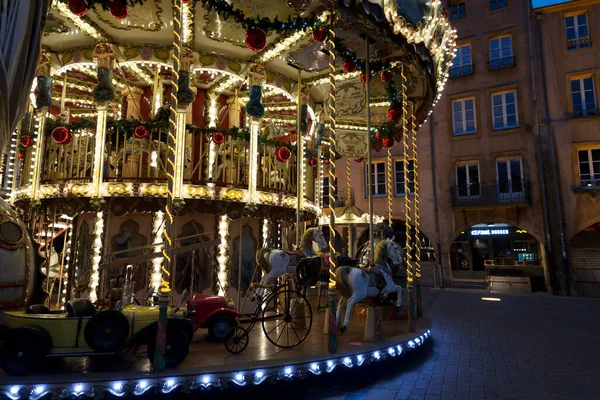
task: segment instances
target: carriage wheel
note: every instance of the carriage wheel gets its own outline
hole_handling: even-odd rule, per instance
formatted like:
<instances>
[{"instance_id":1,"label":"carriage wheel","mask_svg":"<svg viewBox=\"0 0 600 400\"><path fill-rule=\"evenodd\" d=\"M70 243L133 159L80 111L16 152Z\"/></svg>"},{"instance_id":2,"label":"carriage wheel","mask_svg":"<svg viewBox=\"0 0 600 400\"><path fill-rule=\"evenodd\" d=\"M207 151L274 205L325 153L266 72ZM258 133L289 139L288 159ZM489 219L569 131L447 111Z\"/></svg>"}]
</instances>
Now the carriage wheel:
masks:
<instances>
[{"instance_id":1,"label":"carriage wheel","mask_svg":"<svg viewBox=\"0 0 600 400\"><path fill-rule=\"evenodd\" d=\"M234 354L238 354L245 350L248 345L249 341L249 331L239 326L230 329L227 334L224 343L226 348L230 353Z\"/></svg>"},{"instance_id":2,"label":"carriage wheel","mask_svg":"<svg viewBox=\"0 0 600 400\"><path fill-rule=\"evenodd\" d=\"M265 335L270 342L276 346L282 348L291 348L296 346L303 342L309 334L312 324L312 311L310 305L307 300L300 292L291 290L287 289L281 289L270 294L266 301L267 302L277 301L276 306L272 309L264 309L262 315L262 325Z\"/></svg>"}]
</instances>

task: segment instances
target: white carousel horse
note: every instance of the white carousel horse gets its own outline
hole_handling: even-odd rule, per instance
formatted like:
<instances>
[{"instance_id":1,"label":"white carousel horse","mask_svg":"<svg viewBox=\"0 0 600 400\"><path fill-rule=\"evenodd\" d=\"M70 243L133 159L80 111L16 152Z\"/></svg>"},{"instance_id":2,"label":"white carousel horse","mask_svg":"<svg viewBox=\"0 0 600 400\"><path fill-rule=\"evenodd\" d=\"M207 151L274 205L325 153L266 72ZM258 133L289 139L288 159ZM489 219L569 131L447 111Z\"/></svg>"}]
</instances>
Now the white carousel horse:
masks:
<instances>
[{"instance_id":1,"label":"white carousel horse","mask_svg":"<svg viewBox=\"0 0 600 400\"><path fill-rule=\"evenodd\" d=\"M398 293L398 298L396 304L397 311L400 308L402 299L402 287L393 282L391 269L386 265L389 258L393 264L402 265L402 250L393 239L382 239L377 244L375 251L375 265L371 271L366 270L358 267L340 267L335 271L336 285L341 297L338 303L337 318L338 324L342 315L344 307L346 308L345 318L340 330L342 333L346 331L352 310L355 305L367 297L373 298L381 294ZM385 286L381 287L377 287L376 280L379 273L385 281Z\"/></svg>"},{"instance_id":2,"label":"white carousel horse","mask_svg":"<svg viewBox=\"0 0 600 400\"><path fill-rule=\"evenodd\" d=\"M302 236L300 245L296 252L287 252L280 249L266 248L259 249L256 255L256 264L262 275L260 285L265 286L275 282L278 277L286 273L288 273L296 275L296 267L300 259L307 257L314 257L316 253L313 248L313 242L317 244L322 252L328 249L328 244L321 229L317 228L308 228ZM262 286L257 292L258 296L262 296L264 289Z\"/></svg>"}]
</instances>

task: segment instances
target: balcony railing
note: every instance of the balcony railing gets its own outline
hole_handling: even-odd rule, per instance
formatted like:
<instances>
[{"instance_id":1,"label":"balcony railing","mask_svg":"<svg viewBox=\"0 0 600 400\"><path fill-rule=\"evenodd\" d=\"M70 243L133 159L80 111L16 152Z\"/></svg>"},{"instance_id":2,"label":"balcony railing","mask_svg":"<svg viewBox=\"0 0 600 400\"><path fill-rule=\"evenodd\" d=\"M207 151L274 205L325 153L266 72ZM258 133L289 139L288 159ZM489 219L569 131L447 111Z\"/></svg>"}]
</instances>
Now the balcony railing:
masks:
<instances>
[{"instance_id":1,"label":"balcony railing","mask_svg":"<svg viewBox=\"0 0 600 400\"><path fill-rule=\"evenodd\" d=\"M514 66L516 63L516 57L512 56L511 57L507 57L491 60L489 62L489 68L490 70L494 70L506 68Z\"/></svg>"},{"instance_id":2,"label":"balcony railing","mask_svg":"<svg viewBox=\"0 0 600 400\"><path fill-rule=\"evenodd\" d=\"M451 67L450 75L453 77L467 76L473 74L473 69L474 71L473 65L469 64L470 65L456 66Z\"/></svg>"},{"instance_id":3,"label":"balcony railing","mask_svg":"<svg viewBox=\"0 0 600 400\"><path fill-rule=\"evenodd\" d=\"M530 191L530 182L521 180L513 180L511 181L503 181L492 184L482 184L476 183L456 186L452 188L453 207L489 206L493 206L509 204L528 204L531 202Z\"/></svg>"},{"instance_id":4,"label":"balcony railing","mask_svg":"<svg viewBox=\"0 0 600 400\"><path fill-rule=\"evenodd\" d=\"M588 36L589 37L584 37L571 39L567 40L567 49L569 50L573 50L585 48L589 48L591 46L590 37Z\"/></svg>"},{"instance_id":5,"label":"balcony railing","mask_svg":"<svg viewBox=\"0 0 600 400\"><path fill-rule=\"evenodd\" d=\"M581 110L575 110L569 113L568 113L567 117L570 118L578 118L595 117L600 116L600 109L596 108L591 108L593 109Z\"/></svg>"}]
</instances>

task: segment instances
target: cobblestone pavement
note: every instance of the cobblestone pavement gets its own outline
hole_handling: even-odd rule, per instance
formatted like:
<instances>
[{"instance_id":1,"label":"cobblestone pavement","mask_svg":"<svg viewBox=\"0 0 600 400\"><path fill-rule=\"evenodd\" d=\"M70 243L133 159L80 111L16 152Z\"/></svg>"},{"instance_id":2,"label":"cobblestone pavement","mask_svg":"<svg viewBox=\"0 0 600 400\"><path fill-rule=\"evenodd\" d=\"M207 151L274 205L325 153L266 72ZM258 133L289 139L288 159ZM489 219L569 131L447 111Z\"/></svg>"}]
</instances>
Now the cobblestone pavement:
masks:
<instances>
[{"instance_id":1,"label":"cobblestone pavement","mask_svg":"<svg viewBox=\"0 0 600 400\"><path fill-rule=\"evenodd\" d=\"M280 383L275 385L246 389L238 393L237 389L219 393L204 393L209 397L230 398L243 397L253 399L276 398L281 400L302 399L345 399L349 400L394 399L579 399L600 399L600 300L558 297L543 295L492 295L500 298L500 302L482 301L482 296L493 296L481 291L430 289L424 291L424 303L434 321L432 344L420 352L367 369L357 369L343 373L307 379L298 383Z\"/></svg>"}]
</instances>

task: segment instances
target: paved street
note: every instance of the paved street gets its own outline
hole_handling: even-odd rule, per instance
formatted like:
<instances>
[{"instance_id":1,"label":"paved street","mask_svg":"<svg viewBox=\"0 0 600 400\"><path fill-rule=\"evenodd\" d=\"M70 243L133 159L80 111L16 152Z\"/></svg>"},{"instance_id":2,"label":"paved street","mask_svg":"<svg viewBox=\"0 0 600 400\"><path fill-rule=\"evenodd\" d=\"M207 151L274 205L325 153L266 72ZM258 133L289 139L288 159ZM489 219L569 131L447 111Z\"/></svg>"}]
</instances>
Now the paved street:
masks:
<instances>
[{"instance_id":1,"label":"paved street","mask_svg":"<svg viewBox=\"0 0 600 400\"><path fill-rule=\"evenodd\" d=\"M553 297L545 295L492 295L501 298L501 302L481 301L482 296L493 296L484 292L446 289L425 291L424 302L434 320L433 344L418 355L412 355L369 369L359 369L293 383L235 389L224 392L203 393L203 397L233 398L242 396L247 398L310 399L346 399L350 400L379 399L600 399L600 300Z\"/></svg>"}]
</instances>

